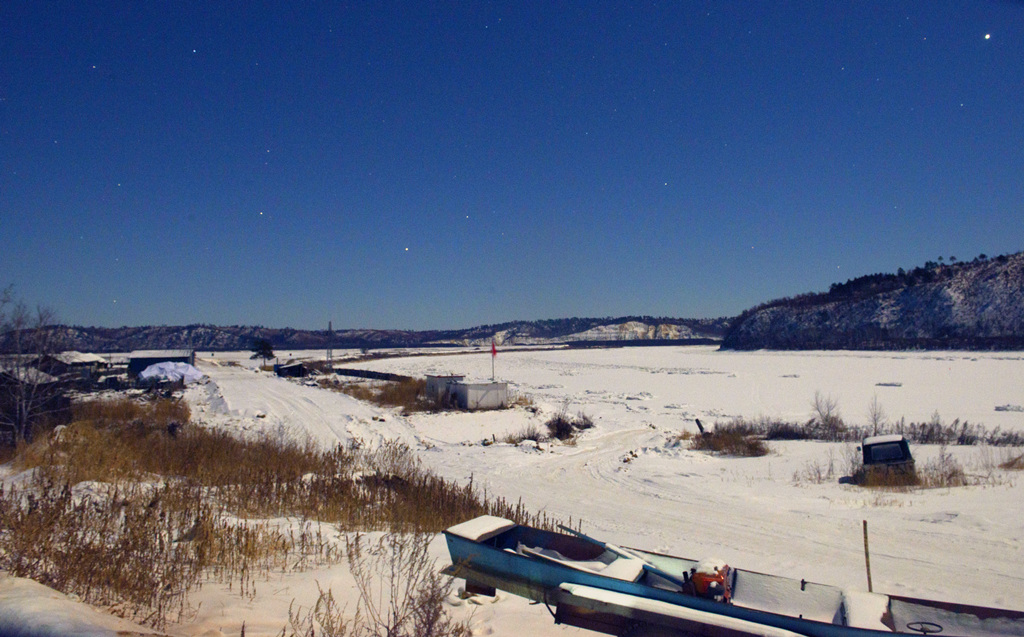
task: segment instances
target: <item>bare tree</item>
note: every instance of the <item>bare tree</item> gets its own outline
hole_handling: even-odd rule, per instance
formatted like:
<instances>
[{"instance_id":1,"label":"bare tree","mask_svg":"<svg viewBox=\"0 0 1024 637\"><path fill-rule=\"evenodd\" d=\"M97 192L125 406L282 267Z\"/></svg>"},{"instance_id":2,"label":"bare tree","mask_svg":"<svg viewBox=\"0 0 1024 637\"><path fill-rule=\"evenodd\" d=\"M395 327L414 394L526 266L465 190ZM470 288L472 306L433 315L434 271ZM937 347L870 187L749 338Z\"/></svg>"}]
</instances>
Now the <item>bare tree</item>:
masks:
<instances>
[{"instance_id":1,"label":"bare tree","mask_svg":"<svg viewBox=\"0 0 1024 637\"><path fill-rule=\"evenodd\" d=\"M869 424L872 430L872 435L878 435L880 430L886 425L887 417L878 397L875 393L869 406L868 414Z\"/></svg>"},{"instance_id":2,"label":"bare tree","mask_svg":"<svg viewBox=\"0 0 1024 637\"><path fill-rule=\"evenodd\" d=\"M811 421L816 433L821 439L835 441L842 440L845 432L845 424L840 415L838 407L838 401L830 395L824 395L820 391L816 391L812 402L813 416Z\"/></svg>"},{"instance_id":3,"label":"bare tree","mask_svg":"<svg viewBox=\"0 0 1024 637\"><path fill-rule=\"evenodd\" d=\"M54 328L55 316L51 309L38 307L32 312L24 302L15 299L12 286L0 293L0 429L6 429L16 442L32 440L34 425L66 408L62 382L39 369L38 364L44 357L56 355L60 350L60 332Z\"/></svg>"}]
</instances>

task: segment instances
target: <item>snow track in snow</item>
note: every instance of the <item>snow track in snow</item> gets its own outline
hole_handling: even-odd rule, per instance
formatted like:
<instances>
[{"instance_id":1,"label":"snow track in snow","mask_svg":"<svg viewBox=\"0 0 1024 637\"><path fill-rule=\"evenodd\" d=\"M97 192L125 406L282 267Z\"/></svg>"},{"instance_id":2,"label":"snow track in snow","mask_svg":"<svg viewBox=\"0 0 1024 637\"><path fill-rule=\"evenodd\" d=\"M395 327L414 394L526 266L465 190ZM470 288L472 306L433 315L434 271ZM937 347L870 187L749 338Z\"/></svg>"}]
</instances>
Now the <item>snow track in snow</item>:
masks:
<instances>
[{"instance_id":1,"label":"snow track in snow","mask_svg":"<svg viewBox=\"0 0 1024 637\"><path fill-rule=\"evenodd\" d=\"M695 434L694 416L709 426L731 412L755 419L763 406L767 415L807 414L814 391L844 396L850 387L869 397L876 391L890 416L935 411L933 400L942 391L954 392L965 413L991 413L1004 427L1024 419L1020 414L989 411L1000 400L1024 400L1007 379L1024 378L1024 361L995 356L948 354L780 353L719 354L700 348L659 348L646 351L499 353L498 370L537 402L537 414L523 409L479 414L418 414L402 417L332 392L236 367L205 368L222 395L221 421L282 429L328 444L357 438L370 443L394 437L418 448L421 460L439 475L463 482L471 479L491 496L500 496L562 520L582 520L584 531L613 543L697 558L716 554L735 566L859 589L866 588L861 520L868 520L875 590L969 603L1024 608L1024 524L1018 514L1024 491L1016 472L988 486L896 493L861 489L838 483L852 445L805 442L769 443L773 453L760 459L723 458L689 450L688 443L673 441L684 430ZM595 419L596 427L581 434L576 443L502 444L505 435L532 425L543 427L544 420L567 405L570 416L580 410ZM408 374L468 372L470 377L490 376L490 354L475 356L395 359L373 362L371 369ZM802 476L813 465L833 464L834 475L820 484ZM878 379L899 377L905 386L890 394L874 386ZM969 471L978 448L951 448ZM938 454L936 447L916 446L919 464ZM859 405L843 399L849 420L860 423Z\"/></svg>"},{"instance_id":2,"label":"snow track in snow","mask_svg":"<svg viewBox=\"0 0 1024 637\"><path fill-rule=\"evenodd\" d=\"M385 420L373 420L382 417L383 411L344 394L304 385L293 380L278 377L241 367L203 365L199 367L209 376L212 387L206 390L216 397L210 400L210 418L223 423L240 423L243 430L302 439L308 437L327 448L355 440L374 445L386 439L397 439L416 445L415 433L400 419L384 416Z\"/></svg>"}]
</instances>

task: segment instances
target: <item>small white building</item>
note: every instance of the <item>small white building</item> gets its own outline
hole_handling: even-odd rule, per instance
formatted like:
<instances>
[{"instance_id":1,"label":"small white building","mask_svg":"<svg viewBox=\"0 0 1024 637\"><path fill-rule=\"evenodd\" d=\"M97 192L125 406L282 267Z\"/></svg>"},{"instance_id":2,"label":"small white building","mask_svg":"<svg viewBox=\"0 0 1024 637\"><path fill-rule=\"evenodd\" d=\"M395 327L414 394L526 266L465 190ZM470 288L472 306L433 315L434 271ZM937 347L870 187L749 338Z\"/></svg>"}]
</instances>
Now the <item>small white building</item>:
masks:
<instances>
[{"instance_id":1,"label":"small white building","mask_svg":"<svg viewBox=\"0 0 1024 637\"><path fill-rule=\"evenodd\" d=\"M442 400L447 395L452 393L450 386L455 383L462 382L466 376L463 375L427 375L426 378L425 392L426 396L429 400Z\"/></svg>"},{"instance_id":2,"label":"small white building","mask_svg":"<svg viewBox=\"0 0 1024 637\"><path fill-rule=\"evenodd\" d=\"M449 385L449 390L459 408L469 410L479 410L507 408L509 404L508 393L508 383L504 382L472 383L456 382Z\"/></svg>"}]
</instances>

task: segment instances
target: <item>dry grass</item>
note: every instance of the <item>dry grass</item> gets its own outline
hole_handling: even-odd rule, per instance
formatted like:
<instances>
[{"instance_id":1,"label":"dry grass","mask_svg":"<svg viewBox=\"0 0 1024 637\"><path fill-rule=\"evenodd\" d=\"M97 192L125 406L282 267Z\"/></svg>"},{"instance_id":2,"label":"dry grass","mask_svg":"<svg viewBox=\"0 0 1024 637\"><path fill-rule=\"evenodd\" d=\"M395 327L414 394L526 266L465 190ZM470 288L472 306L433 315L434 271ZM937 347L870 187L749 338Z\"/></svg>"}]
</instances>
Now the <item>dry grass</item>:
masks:
<instances>
[{"instance_id":1,"label":"dry grass","mask_svg":"<svg viewBox=\"0 0 1024 637\"><path fill-rule=\"evenodd\" d=\"M847 449L847 464L849 480L852 484L874 489L901 492L907 491L922 484L921 470L915 463L894 466L876 465L865 466L860 448L849 445Z\"/></svg>"},{"instance_id":2,"label":"dry grass","mask_svg":"<svg viewBox=\"0 0 1024 637\"><path fill-rule=\"evenodd\" d=\"M331 589L324 591L317 581L318 598L312 606L304 610L302 606L296 607L294 599L289 607L289 625L292 632L288 632L288 627L282 630L281 637L345 637L354 631L355 618L350 619L345 616L345 608L340 606L334 597Z\"/></svg>"},{"instance_id":3,"label":"dry grass","mask_svg":"<svg viewBox=\"0 0 1024 637\"><path fill-rule=\"evenodd\" d=\"M505 436L505 442L512 444L517 444L526 440L531 440L535 442L539 442L548 438L535 423L531 423L517 433L511 433Z\"/></svg>"},{"instance_id":4,"label":"dry grass","mask_svg":"<svg viewBox=\"0 0 1024 637\"><path fill-rule=\"evenodd\" d=\"M1024 447L1024 433L1017 431L1004 431L999 428L989 429L983 425L964 422L958 419L946 423L936 412L928 422L908 423L903 419L887 423L882 406L873 400L869 410L869 424L864 426L848 424L841 418L836 400L817 392L811 404L812 417L805 422L788 422L780 419L763 416L752 420L737 418L730 422L731 426L743 428L765 440L813 440L833 442L850 442L859 441L868 436L886 434L899 434L904 436L908 442L919 444L940 444L964 446L977 445L987 445L997 447Z\"/></svg>"},{"instance_id":5,"label":"dry grass","mask_svg":"<svg viewBox=\"0 0 1024 637\"><path fill-rule=\"evenodd\" d=\"M903 491L912 487L925 486L922 481L920 472L916 470L909 470L891 469L881 466L854 475L854 482L863 487L886 490ZM937 486L935 483L927 486Z\"/></svg>"},{"instance_id":6,"label":"dry grass","mask_svg":"<svg viewBox=\"0 0 1024 637\"><path fill-rule=\"evenodd\" d=\"M853 471L854 482L862 486L876 489L896 491L905 491L916 488L930 489L939 488L951 488L982 484L999 484L999 479L990 473L986 478L968 474L960 463L943 445L937 457L919 466L908 468L889 468L881 466L866 470L860 463Z\"/></svg>"},{"instance_id":7,"label":"dry grass","mask_svg":"<svg viewBox=\"0 0 1024 637\"><path fill-rule=\"evenodd\" d=\"M510 396L509 405L512 407L521 407L526 409L535 411L537 408L534 399L528 394L512 391Z\"/></svg>"},{"instance_id":8,"label":"dry grass","mask_svg":"<svg viewBox=\"0 0 1024 637\"><path fill-rule=\"evenodd\" d=\"M111 488L77 497L69 486L38 482L23 489L8 491L0 496L0 525L5 531L0 547L0 562L5 570L16 576L27 577L118 614L157 627L189 616L188 593L205 581L223 582L243 595L251 595L257 578L301 562L316 565L338 562L341 554L333 544L316 538L316 532L308 522L295 530L283 530L268 523L238 523L204 498L203 490L193 485L171 484L148 488L143 485Z\"/></svg>"},{"instance_id":9,"label":"dry grass","mask_svg":"<svg viewBox=\"0 0 1024 637\"><path fill-rule=\"evenodd\" d=\"M401 381L393 381L381 383L376 390L377 395L376 400L377 404L387 407L398 407L410 412L420 409L421 410L426 402L425 397L426 380L422 379L410 379Z\"/></svg>"},{"instance_id":10,"label":"dry grass","mask_svg":"<svg viewBox=\"0 0 1024 637\"><path fill-rule=\"evenodd\" d=\"M760 457L768 454L770 450L763 440L740 423L733 422L725 425L715 424L713 431L704 433L693 438L689 447L694 450L708 451L725 455L743 457Z\"/></svg>"},{"instance_id":11,"label":"dry grass","mask_svg":"<svg viewBox=\"0 0 1024 637\"><path fill-rule=\"evenodd\" d=\"M362 401L389 408L399 408L406 414L425 412L439 412L459 409L453 396L441 396L434 398L426 396L426 380L414 378L398 381L340 381L335 378L320 378L317 382L320 387L344 393ZM520 407L536 413L537 408L532 398L528 394L514 393L510 396L509 408Z\"/></svg>"},{"instance_id":12,"label":"dry grass","mask_svg":"<svg viewBox=\"0 0 1024 637\"><path fill-rule=\"evenodd\" d=\"M408 448L394 442L373 450L352 447L323 451L308 445L275 439L242 440L187 424L187 408L175 401L134 404L116 402L80 405L75 414L81 419L21 449L15 461L23 468L34 468L33 479L22 487L0 493L0 567L156 627L189 614L188 592L210 579L228 584L244 595L251 595L256 579L276 570L313 567L342 560L338 547L324 536L323 522L345 531L434 532L478 515L491 514L550 529L556 521L528 514L522 505L480 495L471 485L458 485L426 472ZM293 519L288 527L247 519Z\"/></svg>"},{"instance_id":13,"label":"dry grass","mask_svg":"<svg viewBox=\"0 0 1024 637\"><path fill-rule=\"evenodd\" d=\"M322 388L346 394L354 398L367 402L371 402L375 400L376 394L370 381L341 381L335 378L319 378L316 383Z\"/></svg>"},{"instance_id":14,"label":"dry grass","mask_svg":"<svg viewBox=\"0 0 1024 637\"><path fill-rule=\"evenodd\" d=\"M503 441L509 444L519 444L527 440L535 442L540 442L548 438L535 423L530 423L520 432L513 434L508 434Z\"/></svg>"},{"instance_id":15,"label":"dry grass","mask_svg":"<svg viewBox=\"0 0 1024 637\"><path fill-rule=\"evenodd\" d=\"M938 457L928 462L917 472L921 486L925 488L945 488L965 486L970 484L968 477L960 463L949 452L943 445Z\"/></svg>"},{"instance_id":16,"label":"dry grass","mask_svg":"<svg viewBox=\"0 0 1024 637\"><path fill-rule=\"evenodd\" d=\"M794 483L809 482L815 484L822 484L838 480L837 469L837 464L834 449L830 448L828 454L828 458L827 462L812 461L806 464L803 470L794 474Z\"/></svg>"},{"instance_id":17,"label":"dry grass","mask_svg":"<svg viewBox=\"0 0 1024 637\"><path fill-rule=\"evenodd\" d=\"M1011 457L999 464L1000 469L1011 470L1020 471L1024 470L1024 454L1021 454L1014 457Z\"/></svg>"},{"instance_id":18,"label":"dry grass","mask_svg":"<svg viewBox=\"0 0 1024 637\"><path fill-rule=\"evenodd\" d=\"M443 603L450 581L438 573L429 555L430 536L423 534L409 535L386 535L375 543L366 543L359 534L347 540L346 551L361 599L360 610L369 635L405 635L456 636L468 634L468 626L452 622L444 610Z\"/></svg>"},{"instance_id":19,"label":"dry grass","mask_svg":"<svg viewBox=\"0 0 1024 637\"><path fill-rule=\"evenodd\" d=\"M148 426L155 427L167 426L171 423L188 423L191 417L189 407L184 401L167 399L149 400L134 400L127 398L87 401L76 403L72 408L73 421L79 422L86 421L101 425L132 423L144 423Z\"/></svg>"},{"instance_id":20,"label":"dry grass","mask_svg":"<svg viewBox=\"0 0 1024 637\"><path fill-rule=\"evenodd\" d=\"M972 461L968 463L970 470L964 468L960 461L944 446L940 446L938 456L924 463L905 467L874 466L865 471L859 447L846 445L843 463L837 462L835 450L829 449L827 462L811 461L801 470L794 473L793 482L799 484L805 483L822 484L836 480L881 491L889 491L903 493L919 489L950 488L965 486L991 486L1012 483L1000 470L1013 469L1015 461L1019 469L1024 463L1024 456L1013 456L1004 450L1002 463L995 459L992 448L985 446L976 450Z\"/></svg>"},{"instance_id":21,"label":"dry grass","mask_svg":"<svg viewBox=\"0 0 1024 637\"><path fill-rule=\"evenodd\" d=\"M683 445L683 443L688 443L694 439L698 434L688 430L684 430L677 434L669 436L668 441L669 445L673 447L678 447Z\"/></svg>"},{"instance_id":22,"label":"dry grass","mask_svg":"<svg viewBox=\"0 0 1024 637\"><path fill-rule=\"evenodd\" d=\"M546 421L545 426L549 433L550 438L559 440L565 442L573 442L580 432L594 427L594 423L591 417L581 411L574 416L568 415L568 404L566 401L556 414Z\"/></svg>"},{"instance_id":23,"label":"dry grass","mask_svg":"<svg viewBox=\"0 0 1024 637\"><path fill-rule=\"evenodd\" d=\"M444 602L450 581L438 571L428 552L431 536L427 534L385 535L375 542L369 542L362 536L346 537L346 556L360 594L359 605L353 616L347 617L329 589L325 591L318 586L318 599L308 610L296 609L294 601L289 609L290 634L287 629L281 634L296 637L315 635L325 637L367 637L381 635L428 637L466 637L471 634L467 622L456 622L451 619Z\"/></svg>"},{"instance_id":24,"label":"dry grass","mask_svg":"<svg viewBox=\"0 0 1024 637\"><path fill-rule=\"evenodd\" d=\"M429 400L425 393L426 383L425 379L410 379L399 381L341 382L335 379L324 378L317 382L321 387L344 393L362 401L389 408L400 408L404 414L428 411L438 411L446 407L435 401Z\"/></svg>"},{"instance_id":25,"label":"dry grass","mask_svg":"<svg viewBox=\"0 0 1024 637\"><path fill-rule=\"evenodd\" d=\"M4 443L0 443L0 464L5 464L12 461L16 458L18 450L16 446L14 445Z\"/></svg>"}]
</instances>

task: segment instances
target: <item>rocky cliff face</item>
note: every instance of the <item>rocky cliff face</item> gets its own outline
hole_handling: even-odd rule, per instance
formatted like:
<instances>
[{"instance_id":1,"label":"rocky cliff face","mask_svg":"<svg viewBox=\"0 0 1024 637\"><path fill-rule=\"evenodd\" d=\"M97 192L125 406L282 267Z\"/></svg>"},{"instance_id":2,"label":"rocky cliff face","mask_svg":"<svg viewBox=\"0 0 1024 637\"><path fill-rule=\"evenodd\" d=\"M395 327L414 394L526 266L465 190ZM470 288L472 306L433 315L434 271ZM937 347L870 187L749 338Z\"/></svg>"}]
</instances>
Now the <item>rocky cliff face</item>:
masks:
<instances>
[{"instance_id":1,"label":"rocky cliff face","mask_svg":"<svg viewBox=\"0 0 1024 637\"><path fill-rule=\"evenodd\" d=\"M993 349L1024 349L1024 252L1012 255L947 265L928 264L924 267L891 275L872 275L834 286L830 292L774 301L749 310L736 319L723 341L723 349L904 349L908 348Z\"/></svg>"}]
</instances>

